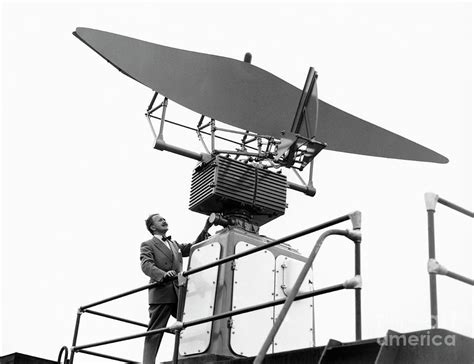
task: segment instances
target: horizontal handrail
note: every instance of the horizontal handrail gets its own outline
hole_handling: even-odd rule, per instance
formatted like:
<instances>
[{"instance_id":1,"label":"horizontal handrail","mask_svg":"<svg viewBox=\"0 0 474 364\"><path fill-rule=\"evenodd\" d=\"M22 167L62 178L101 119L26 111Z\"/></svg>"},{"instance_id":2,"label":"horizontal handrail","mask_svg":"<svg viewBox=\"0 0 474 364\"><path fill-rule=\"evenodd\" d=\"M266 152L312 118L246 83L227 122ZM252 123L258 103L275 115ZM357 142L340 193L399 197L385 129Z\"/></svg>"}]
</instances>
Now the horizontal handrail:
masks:
<instances>
[{"instance_id":1,"label":"horizontal handrail","mask_svg":"<svg viewBox=\"0 0 474 364\"><path fill-rule=\"evenodd\" d=\"M86 309L82 312L87 313L89 313L95 315L107 318L112 319L123 322L128 323L135 325L144 327L148 327L148 325L144 323L139 322L123 318L96 311L90 310L91 309Z\"/></svg>"},{"instance_id":2,"label":"horizontal handrail","mask_svg":"<svg viewBox=\"0 0 474 364\"><path fill-rule=\"evenodd\" d=\"M440 275L444 275L467 284L474 285L474 280L459 274L449 271L449 270L434 259L429 259L428 264L428 272Z\"/></svg>"},{"instance_id":3,"label":"horizontal handrail","mask_svg":"<svg viewBox=\"0 0 474 364\"><path fill-rule=\"evenodd\" d=\"M158 283L154 283L139 287L138 288L127 291L123 293L118 294L108 298L103 299L99 301L83 306L79 307L79 311L83 311L89 308L96 306L127 296L147 289L156 286L160 284Z\"/></svg>"},{"instance_id":4,"label":"horizontal handrail","mask_svg":"<svg viewBox=\"0 0 474 364\"><path fill-rule=\"evenodd\" d=\"M474 218L474 212L468 210L453 203L438 196L438 202L450 208L468 216L472 218Z\"/></svg>"},{"instance_id":5,"label":"horizontal handrail","mask_svg":"<svg viewBox=\"0 0 474 364\"><path fill-rule=\"evenodd\" d=\"M456 280L466 283L470 285L474 285L474 280L456 273L449 271L447 271L445 275Z\"/></svg>"},{"instance_id":6,"label":"horizontal handrail","mask_svg":"<svg viewBox=\"0 0 474 364\"><path fill-rule=\"evenodd\" d=\"M134 364L140 364L140 362L128 360L129 359L124 359L122 358L109 355L86 350L76 350L81 353L104 358L127 363Z\"/></svg>"},{"instance_id":7,"label":"horizontal handrail","mask_svg":"<svg viewBox=\"0 0 474 364\"><path fill-rule=\"evenodd\" d=\"M351 214L347 214L340 217L293 234L287 236L262 245L245 251L237 254L232 255L199 267L183 272L183 276L188 276L202 271L219 265L254 253L272 247L317 231L337 224L351 219Z\"/></svg>"},{"instance_id":8,"label":"horizontal handrail","mask_svg":"<svg viewBox=\"0 0 474 364\"><path fill-rule=\"evenodd\" d=\"M146 332L108 340L95 343L88 344L72 347L72 351L79 351L88 348L110 344L133 339L166 332L170 333L175 330L198 325L208 322L242 314L252 311L279 305L284 304L287 298L283 298L277 300L251 306L207 317L186 322L178 322L168 327L152 330ZM354 288L353 284L347 283L353 281L350 280L343 283L312 291L296 296L295 301L344 289L350 289Z\"/></svg>"},{"instance_id":9,"label":"horizontal handrail","mask_svg":"<svg viewBox=\"0 0 474 364\"><path fill-rule=\"evenodd\" d=\"M244 308L226 312L209 317L213 320L217 320L246 313L253 311L279 305L284 304L287 298L283 298L277 300L251 306ZM304 299L333 292L344 289L352 289L352 286L347 286L346 283L343 283L316 290L298 295L295 299L295 301ZM183 328L194 326L205 323L212 320L203 319L198 319L191 321L187 322L183 322Z\"/></svg>"},{"instance_id":10,"label":"horizontal handrail","mask_svg":"<svg viewBox=\"0 0 474 364\"><path fill-rule=\"evenodd\" d=\"M254 253L286 242L340 223L351 219L352 214L347 214L340 217L287 236L262 245L245 251L240 253L229 256L208 264L186 271L181 274L185 277L203 271L225 263ZM81 306L79 310L83 311L89 308L105 303L148 289L152 288L177 279L177 276L165 280L162 282L153 283L133 289L123 293L115 295L87 305Z\"/></svg>"},{"instance_id":11,"label":"horizontal handrail","mask_svg":"<svg viewBox=\"0 0 474 364\"><path fill-rule=\"evenodd\" d=\"M439 203L447 207L459 212L472 218L474 218L474 212L473 212L455 204L445 199L434 193L428 192L429 193L425 193L425 201L426 209L429 211L435 211L436 207L436 204Z\"/></svg>"}]
</instances>

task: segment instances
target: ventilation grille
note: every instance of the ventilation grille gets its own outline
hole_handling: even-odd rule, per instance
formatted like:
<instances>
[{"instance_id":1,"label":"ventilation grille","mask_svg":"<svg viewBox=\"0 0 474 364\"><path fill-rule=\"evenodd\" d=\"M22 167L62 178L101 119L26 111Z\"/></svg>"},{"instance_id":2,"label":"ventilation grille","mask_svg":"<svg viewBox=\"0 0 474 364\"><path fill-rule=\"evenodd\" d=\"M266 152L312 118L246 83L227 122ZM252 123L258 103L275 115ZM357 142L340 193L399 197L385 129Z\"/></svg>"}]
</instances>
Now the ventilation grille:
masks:
<instances>
[{"instance_id":1,"label":"ventilation grille","mask_svg":"<svg viewBox=\"0 0 474 364\"><path fill-rule=\"evenodd\" d=\"M284 214L286 206L286 176L269 171L222 156L218 156L205 165L198 168L193 173L191 185L191 193L189 206L190 210L205 214L216 213L228 213L238 209L247 211L253 216L252 220L257 224L261 225L275 218Z\"/></svg>"}]
</instances>

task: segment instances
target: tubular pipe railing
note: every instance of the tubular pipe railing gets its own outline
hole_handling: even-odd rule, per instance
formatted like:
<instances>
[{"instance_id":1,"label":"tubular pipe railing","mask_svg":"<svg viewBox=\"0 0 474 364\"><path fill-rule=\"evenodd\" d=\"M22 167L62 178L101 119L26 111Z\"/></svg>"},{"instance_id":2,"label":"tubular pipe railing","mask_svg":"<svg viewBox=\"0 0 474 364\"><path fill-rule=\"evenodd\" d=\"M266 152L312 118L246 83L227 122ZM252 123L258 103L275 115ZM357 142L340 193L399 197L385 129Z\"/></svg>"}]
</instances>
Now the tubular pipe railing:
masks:
<instances>
[{"instance_id":1,"label":"tubular pipe railing","mask_svg":"<svg viewBox=\"0 0 474 364\"><path fill-rule=\"evenodd\" d=\"M309 234L351 219L351 214L348 214L321 224L315 226L273 241L237 254L232 255L199 267L183 272L183 276L188 276L199 272L219 265L254 253L286 242Z\"/></svg>"},{"instance_id":2,"label":"tubular pipe railing","mask_svg":"<svg viewBox=\"0 0 474 364\"><path fill-rule=\"evenodd\" d=\"M428 264L428 272L431 273L441 275L445 275L456 280L472 285L474 285L474 280L456 273L450 271L445 267L440 264L434 259L429 259Z\"/></svg>"},{"instance_id":3,"label":"tubular pipe railing","mask_svg":"<svg viewBox=\"0 0 474 364\"><path fill-rule=\"evenodd\" d=\"M360 233L351 232L347 230L337 230L333 229L325 232L319 237L302 269L297 278L291 291L285 301L284 305L277 318L253 363L256 364L261 364L263 361L267 352L275 337L300 289L302 284L312 265L325 239L332 235L340 235L345 236L354 241L360 241Z\"/></svg>"},{"instance_id":4,"label":"tubular pipe railing","mask_svg":"<svg viewBox=\"0 0 474 364\"><path fill-rule=\"evenodd\" d=\"M272 301L222 313L186 322L177 322L170 326L141 333L103 341L89 344L72 347L71 350L79 351L83 349L95 347L129 340L165 332L169 333L177 330L181 330L190 327L213 321L243 314L253 311L279 305L284 304L287 299L283 298L278 300ZM331 286L322 289L316 290L299 295L295 299L295 301L340 290L353 288L353 286L343 283Z\"/></svg>"},{"instance_id":5,"label":"tubular pipe railing","mask_svg":"<svg viewBox=\"0 0 474 364\"><path fill-rule=\"evenodd\" d=\"M64 363L67 364L68 358L68 348L67 346L63 346L60 350L60 351L58 355L57 363L60 364L62 363L62 360L63 352L65 356Z\"/></svg>"},{"instance_id":6,"label":"tubular pipe railing","mask_svg":"<svg viewBox=\"0 0 474 364\"><path fill-rule=\"evenodd\" d=\"M147 325L134 321L90 310L89 308L105 303L154 287L164 283L164 282L147 285L80 307L78 311L71 350L71 357L68 362L67 351L65 362L73 364L74 356L76 352L117 360L125 361L125 359L118 358L103 354L88 351L84 349L133 339L166 332L175 334L175 345L172 362L177 363L180 330L185 328L220 319L241 314L268 307L284 304L287 298L277 300L215 315L187 322L178 321L174 324L168 327L123 337L85 345L77 345L77 341L81 316L84 312L132 324L143 326ZM191 275L257 252L315 232L351 219L355 230L360 229L360 212L354 212L315 226L245 251L240 253L231 255L211 263L182 272L178 276L164 281L169 282L178 278L180 290L178 306L181 314L184 308L184 302L186 277ZM332 292L343 289L356 289L356 338L360 336L360 297L357 300L357 291L360 295L360 284L353 284L353 279L341 284L313 291L296 296L293 300L298 300ZM356 251L356 274L360 279L360 246ZM127 362L135 363L136 362L127 360ZM182 319L182 314L178 318Z\"/></svg>"},{"instance_id":7,"label":"tubular pipe railing","mask_svg":"<svg viewBox=\"0 0 474 364\"><path fill-rule=\"evenodd\" d=\"M448 271L444 274L447 276L454 279L465 283L470 285L474 285L474 280L456 273L449 271Z\"/></svg>"},{"instance_id":8,"label":"tubular pipe railing","mask_svg":"<svg viewBox=\"0 0 474 364\"><path fill-rule=\"evenodd\" d=\"M126 359L121 358L110 355L95 352L86 350L78 350L78 352L90 355L113 360L127 363L140 364L140 362L133 361Z\"/></svg>"},{"instance_id":9,"label":"tubular pipe railing","mask_svg":"<svg viewBox=\"0 0 474 364\"><path fill-rule=\"evenodd\" d=\"M450 208L468 216L472 218L474 218L474 212L468 210L455 204L444 199L438 196L437 198L437 202L446 206Z\"/></svg>"},{"instance_id":10,"label":"tubular pipe railing","mask_svg":"<svg viewBox=\"0 0 474 364\"><path fill-rule=\"evenodd\" d=\"M434 214L436 210L436 204L439 203L447 207L459 212L472 218L474 218L474 212L470 211L432 193L425 193L425 203L427 212L428 226L428 247L429 253L428 268L430 287L430 299L431 321L431 328L433 329L438 328L438 313L437 290L437 284L436 275L441 274L465 283L472 285L474 285L474 280L463 276L453 272L451 272L437 262L435 254L435 239L434 218Z\"/></svg>"},{"instance_id":11,"label":"tubular pipe railing","mask_svg":"<svg viewBox=\"0 0 474 364\"><path fill-rule=\"evenodd\" d=\"M156 286L160 284L157 283L152 283L154 284L147 284L149 285L139 287L120 294L118 294L108 298L80 307L79 310L82 312L89 308L96 306L127 296Z\"/></svg>"},{"instance_id":12,"label":"tubular pipe railing","mask_svg":"<svg viewBox=\"0 0 474 364\"><path fill-rule=\"evenodd\" d=\"M135 325L144 327L148 327L148 325L144 323L139 322L123 318L96 311L88 309L87 308L84 312L103 317L116 320L119 321L132 324Z\"/></svg>"}]
</instances>

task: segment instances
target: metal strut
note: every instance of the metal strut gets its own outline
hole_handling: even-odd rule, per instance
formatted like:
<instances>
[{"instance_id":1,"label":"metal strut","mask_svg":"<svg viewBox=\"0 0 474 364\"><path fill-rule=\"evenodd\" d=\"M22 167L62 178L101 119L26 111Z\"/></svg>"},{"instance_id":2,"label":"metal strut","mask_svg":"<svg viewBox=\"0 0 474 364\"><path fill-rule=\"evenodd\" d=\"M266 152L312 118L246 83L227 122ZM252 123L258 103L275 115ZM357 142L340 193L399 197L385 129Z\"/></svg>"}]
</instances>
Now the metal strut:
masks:
<instances>
[{"instance_id":1,"label":"metal strut","mask_svg":"<svg viewBox=\"0 0 474 364\"><path fill-rule=\"evenodd\" d=\"M227 155L246 163L256 161L263 169L279 169L284 165L280 164L278 149L282 141L269 135L261 135L247 130L243 131L217 127L215 118L211 118L209 122L204 122L206 116L201 114L196 128L191 127L165 119L169 100L165 95L161 104L155 105L159 94L155 91L145 113L155 142L155 149L167 151L202 162L207 162L214 156L220 154ZM164 128L166 122L187 129L195 131L199 140L205 152L199 153L165 142L164 137ZM294 163L293 167L301 170L308 162L307 155L314 153L315 147L318 143L298 135L298 148L292 152ZM311 162L309 178L307 183L298 175L301 185L288 181L287 187L313 197L316 192L312 182L313 167ZM218 147L216 143L217 139L240 146L235 150ZM236 141L216 134L220 132L242 135L242 140ZM158 133L152 123L152 119L159 119L160 125ZM203 136L210 136L210 145L208 146ZM152 115L161 108L161 116ZM203 130L209 127L209 131ZM320 149L320 145L315 148Z\"/></svg>"},{"instance_id":2,"label":"metal strut","mask_svg":"<svg viewBox=\"0 0 474 364\"><path fill-rule=\"evenodd\" d=\"M200 119L197 125L196 132L199 140L203 146L207 154L211 154L205 143L201 133L202 123L205 117L204 115L201 115Z\"/></svg>"}]
</instances>

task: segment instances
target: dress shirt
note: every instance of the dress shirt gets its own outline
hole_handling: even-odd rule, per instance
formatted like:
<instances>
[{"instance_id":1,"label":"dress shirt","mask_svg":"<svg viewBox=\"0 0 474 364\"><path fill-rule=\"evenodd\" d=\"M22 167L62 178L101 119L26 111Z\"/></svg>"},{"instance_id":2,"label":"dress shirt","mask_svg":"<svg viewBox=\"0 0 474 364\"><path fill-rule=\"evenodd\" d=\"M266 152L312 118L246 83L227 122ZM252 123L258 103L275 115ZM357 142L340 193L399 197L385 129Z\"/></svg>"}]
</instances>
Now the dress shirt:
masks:
<instances>
[{"instance_id":1,"label":"dress shirt","mask_svg":"<svg viewBox=\"0 0 474 364\"><path fill-rule=\"evenodd\" d=\"M158 238L159 238L170 251L172 251L170 244L168 240L165 235L153 235Z\"/></svg>"}]
</instances>

